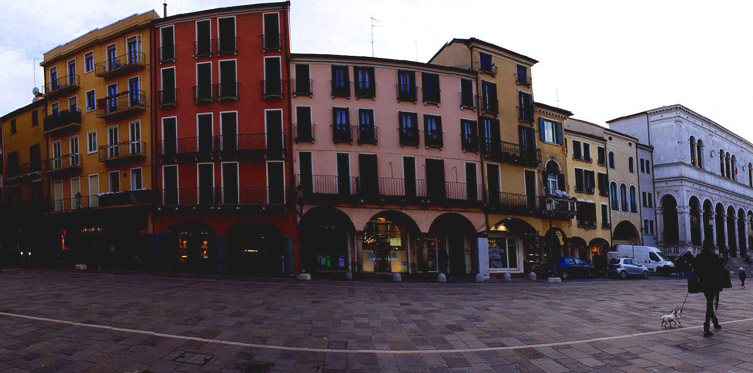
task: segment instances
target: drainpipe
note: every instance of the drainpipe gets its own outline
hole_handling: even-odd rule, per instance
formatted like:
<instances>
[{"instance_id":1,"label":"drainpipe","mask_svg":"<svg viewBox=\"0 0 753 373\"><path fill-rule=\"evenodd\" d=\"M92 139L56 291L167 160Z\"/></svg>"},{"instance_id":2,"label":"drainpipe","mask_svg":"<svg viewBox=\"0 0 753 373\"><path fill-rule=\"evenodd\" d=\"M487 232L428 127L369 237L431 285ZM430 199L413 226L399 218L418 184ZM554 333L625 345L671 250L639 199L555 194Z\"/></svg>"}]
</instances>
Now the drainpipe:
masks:
<instances>
[{"instance_id":1,"label":"drainpipe","mask_svg":"<svg viewBox=\"0 0 753 373\"><path fill-rule=\"evenodd\" d=\"M483 151L479 142L480 135L479 126L481 123L481 116L480 109L478 106L478 100L476 100L477 120L477 144L479 147L479 154L481 174L482 198L483 210L485 218L485 229L487 241L490 229L489 220L487 191L486 184L486 180L485 165ZM473 46L466 45L470 52L470 70L473 71ZM476 87L477 93L476 97L478 98L479 89L480 85L479 84L478 73L474 71L476 80ZM480 273L478 253L478 244L477 247L476 261L477 265L477 272ZM488 249L488 242L487 244L487 251ZM488 257L488 250L487 255Z\"/></svg>"},{"instance_id":2,"label":"drainpipe","mask_svg":"<svg viewBox=\"0 0 753 373\"><path fill-rule=\"evenodd\" d=\"M284 27L286 37L284 38L285 46L285 66L287 70L287 97L288 121L287 139L288 149L288 170L291 188L291 191L295 190L295 184L294 161L295 155L293 151L293 136L292 113L292 103L291 94L292 90L290 86L290 47L289 8L283 5L281 14L285 14L284 21L285 29ZM293 270L297 273L300 269L299 252L300 254L299 245L300 247L299 227L300 221L296 216L297 193L291 192L292 198L289 199L289 206L291 206L294 212L293 252L294 258L294 266Z\"/></svg>"}]
</instances>

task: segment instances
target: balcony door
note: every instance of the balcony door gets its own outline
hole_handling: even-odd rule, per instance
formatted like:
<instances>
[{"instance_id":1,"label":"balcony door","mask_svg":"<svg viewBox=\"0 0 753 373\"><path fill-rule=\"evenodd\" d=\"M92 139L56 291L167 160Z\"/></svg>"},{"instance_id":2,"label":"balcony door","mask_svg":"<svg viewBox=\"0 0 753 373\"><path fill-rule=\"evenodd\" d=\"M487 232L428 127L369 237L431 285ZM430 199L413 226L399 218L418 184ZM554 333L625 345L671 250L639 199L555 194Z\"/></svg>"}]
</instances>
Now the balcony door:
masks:
<instances>
[{"instance_id":1,"label":"balcony door","mask_svg":"<svg viewBox=\"0 0 753 373\"><path fill-rule=\"evenodd\" d=\"M111 193L115 193L120 192L120 172L118 171L112 171L108 173L109 179L109 192Z\"/></svg>"},{"instance_id":2,"label":"balcony door","mask_svg":"<svg viewBox=\"0 0 753 373\"><path fill-rule=\"evenodd\" d=\"M211 64L211 63L201 63L196 65L197 73L197 86L195 96L196 101L207 100L212 100L212 93Z\"/></svg>"},{"instance_id":3,"label":"balcony door","mask_svg":"<svg viewBox=\"0 0 753 373\"><path fill-rule=\"evenodd\" d=\"M71 201L73 201L72 205L77 209L82 207L79 202L79 201L80 200L75 197L80 193L80 178L73 178L70 180L71 190Z\"/></svg>"},{"instance_id":4,"label":"balcony door","mask_svg":"<svg viewBox=\"0 0 753 373\"><path fill-rule=\"evenodd\" d=\"M62 211L64 208L64 200L63 181L55 181L54 184L54 211Z\"/></svg>"},{"instance_id":5,"label":"balcony door","mask_svg":"<svg viewBox=\"0 0 753 373\"><path fill-rule=\"evenodd\" d=\"M416 172L415 157L403 157L403 167L404 189L404 196L409 199L417 197Z\"/></svg>"},{"instance_id":6,"label":"balcony door","mask_svg":"<svg viewBox=\"0 0 753 373\"><path fill-rule=\"evenodd\" d=\"M160 104L168 104L176 102L176 93L175 68L173 67L161 69L162 87L161 85L162 91L161 100Z\"/></svg>"},{"instance_id":7,"label":"balcony door","mask_svg":"<svg viewBox=\"0 0 753 373\"><path fill-rule=\"evenodd\" d=\"M350 195L350 161L348 153L337 153L336 157L337 177L337 186L338 194L342 196L346 196Z\"/></svg>"},{"instance_id":8,"label":"balcony door","mask_svg":"<svg viewBox=\"0 0 753 373\"><path fill-rule=\"evenodd\" d=\"M444 161L435 159L426 159L426 172L427 194L432 204L433 203L441 203L445 201L446 191Z\"/></svg>"},{"instance_id":9,"label":"balcony door","mask_svg":"<svg viewBox=\"0 0 753 373\"><path fill-rule=\"evenodd\" d=\"M298 157L299 169L299 182L302 188L304 193L304 197L309 196L313 193L313 175L312 152L300 152Z\"/></svg>"},{"instance_id":10,"label":"balcony door","mask_svg":"<svg viewBox=\"0 0 753 373\"><path fill-rule=\"evenodd\" d=\"M379 191L377 161L377 155L373 154L359 154L359 174L361 193L364 199L369 200L374 200L378 197Z\"/></svg>"},{"instance_id":11,"label":"balcony door","mask_svg":"<svg viewBox=\"0 0 753 373\"><path fill-rule=\"evenodd\" d=\"M135 63L139 63L141 59L139 53L139 42L138 37L132 37L127 40L128 59L128 63L131 64Z\"/></svg>"},{"instance_id":12,"label":"balcony door","mask_svg":"<svg viewBox=\"0 0 753 373\"><path fill-rule=\"evenodd\" d=\"M282 110L265 110L266 120L266 148L270 154L279 155L281 154L283 147L282 113Z\"/></svg>"},{"instance_id":13,"label":"balcony door","mask_svg":"<svg viewBox=\"0 0 753 373\"><path fill-rule=\"evenodd\" d=\"M285 204L285 190L284 167L284 162L280 161L271 161L267 163L267 170L268 202L270 204Z\"/></svg>"},{"instance_id":14,"label":"balcony door","mask_svg":"<svg viewBox=\"0 0 753 373\"><path fill-rule=\"evenodd\" d=\"M499 166L495 164L487 164L487 175L488 195L489 205L494 206L499 205L501 201L500 198L501 197L500 192L501 192L500 185L500 173Z\"/></svg>"},{"instance_id":15,"label":"balcony door","mask_svg":"<svg viewBox=\"0 0 753 373\"><path fill-rule=\"evenodd\" d=\"M129 92L129 96L130 100L129 103L129 107L139 106L143 106L140 88L140 82L138 77L135 77L128 80Z\"/></svg>"},{"instance_id":16,"label":"balcony door","mask_svg":"<svg viewBox=\"0 0 753 373\"><path fill-rule=\"evenodd\" d=\"M222 192L223 204L230 205L238 204L239 200L238 175L238 163L222 163Z\"/></svg>"},{"instance_id":17,"label":"balcony door","mask_svg":"<svg viewBox=\"0 0 753 373\"><path fill-rule=\"evenodd\" d=\"M140 121L129 122L129 139L130 141L129 146L129 150L130 154L142 154L141 132Z\"/></svg>"},{"instance_id":18,"label":"balcony door","mask_svg":"<svg viewBox=\"0 0 753 373\"><path fill-rule=\"evenodd\" d=\"M179 203L178 196L178 166L164 166L163 169L163 205L176 205Z\"/></svg>"},{"instance_id":19,"label":"balcony door","mask_svg":"<svg viewBox=\"0 0 753 373\"><path fill-rule=\"evenodd\" d=\"M197 151L200 153L208 153L214 150L213 147L213 114L210 113L206 114L197 114L197 121L198 145Z\"/></svg>"},{"instance_id":20,"label":"balcony door","mask_svg":"<svg viewBox=\"0 0 753 373\"><path fill-rule=\"evenodd\" d=\"M210 20L205 20L196 22L196 27L197 43L195 52L197 56L204 56L211 55L212 51L211 44L211 35Z\"/></svg>"},{"instance_id":21,"label":"balcony door","mask_svg":"<svg viewBox=\"0 0 753 373\"><path fill-rule=\"evenodd\" d=\"M175 116L170 118L162 118L162 131L163 147L162 151L164 155L172 155L176 154L177 150L177 125Z\"/></svg>"},{"instance_id":22,"label":"balcony door","mask_svg":"<svg viewBox=\"0 0 753 373\"><path fill-rule=\"evenodd\" d=\"M108 158L115 158L119 156L118 139L119 139L118 126L112 126L107 128L108 140Z\"/></svg>"},{"instance_id":23,"label":"balcony door","mask_svg":"<svg viewBox=\"0 0 753 373\"><path fill-rule=\"evenodd\" d=\"M478 201L477 171L476 164L474 163L465 163L466 176L467 200L470 201Z\"/></svg>"},{"instance_id":24,"label":"balcony door","mask_svg":"<svg viewBox=\"0 0 753 373\"><path fill-rule=\"evenodd\" d=\"M117 94L118 92L117 84L112 84L107 86L107 97L108 95L107 104L108 108L107 111L108 113L113 112L118 110Z\"/></svg>"},{"instance_id":25,"label":"balcony door","mask_svg":"<svg viewBox=\"0 0 753 373\"><path fill-rule=\"evenodd\" d=\"M235 38L235 18L222 18L218 19L219 37L219 48L218 53L233 53L236 51Z\"/></svg>"},{"instance_id":26,"label":"balcony door","mask_svg":"<svg viewBox=\"0 0 753 373\"><path fill-rule=\"evenodd\" d=\"M68 82L66 82L70 85L77 84L76 79L76 65L75 60L73 61L69 61L67 67L68 65Z\"/></svg>"},{"instance_id":27,"label":"balcony door","mask_svg":"<svg viewBox=\"0 0 753 373\"><path fill-rule=\"evenodd\" d=\"M533 210L536 206L536 174L534 170L524 170L525 174L526 199L527 207Z\"/></svg>"},{"instance_id":28,"label":"balcony door","mask_svg":"<svg viewBox=\"0 0 753 373\"><path fill-rule=\"evenodd\" d=\"M58 140L52 143L52 153L53 163L52 168L53 170L62 168L62 149L61 142L62 141Z\"/></svg>"},{"instance_id":29,"label":"balcony door","mask_svg":"<svg viewBox=\"0 0 753 373\"><path fill-rule=\"evenodd\" d=\"M98 207L99 182L99 176L96 174L89 176L89 203L90 207Z\"/></svg>"},{"instance_id":30,"label":"balcony door","mask_svg":"<svg viewBox=\"0 0 753 373\"><path fill-rule=\"evenodd\" d=\"M519 141L521 156L521 158L529 160L535 158L535 132L533 128L524 126L519 126Z\"/></svg>"},{"instance_id":31,"label":"balcony door","mask_svg":"<svg viewBox=\"0 0 753 373\"><path fill-rule=\"evenodd\" d=\"M214 203L214 164L210 163L198 164L198 204L205 205L210 205Z\"/></svg>"},{"instance_id":32,"label":"balcony door","mask_svg":"<svg viewBox=\"0 0 753 373\"><path fill-rule=\"evenodd\" d=\"M115 45L112 45L107 47L107 57L108 71L116 68L119 67L119 63L117 61L117 50Z\"/></svg>"},{"instance_id":33,"label":"balcony door","mask_svg":"<svg viewBox=\"0 0 753 373\"><path fill-rule=\"evenodd\" d=\"M219 61L220 77L220 84L219 88L220 92L219 97L233 98L238 96L238 93L236 91L236 61L234 60Z\"/></svg>"},{"instance_id":34,"label":"balcony door","mask_svg":"<svg viewBox=\"0 0 753 373\"><path fill-rule=\"evenodd\" d=\"M265 57L265 87L264 94L273 96L282 94L281 82L280 57Z\"/></svg>"},{"instance_id":35,"label":"balcony door","mask_svg":"<svg viewBox=\"0 0 753 373\"><path fill-rule=\"evenodd\" d=\"M280 15L277 13L268 13L264 15L264 45L265 49L270 49L279 48L280 44L280 34L278 16Z\"/></svg>"},{"instance_id":36,"label":"balcony door","mask_svg":"<svg viewBox=\"0 0 753 373\"><path fill-rule=\"evenodd\" d=\"M237 112L225 112L220 114L221 124L222 152L235 152L238 146L237 139Z\"/></svg>"}]
</instances>

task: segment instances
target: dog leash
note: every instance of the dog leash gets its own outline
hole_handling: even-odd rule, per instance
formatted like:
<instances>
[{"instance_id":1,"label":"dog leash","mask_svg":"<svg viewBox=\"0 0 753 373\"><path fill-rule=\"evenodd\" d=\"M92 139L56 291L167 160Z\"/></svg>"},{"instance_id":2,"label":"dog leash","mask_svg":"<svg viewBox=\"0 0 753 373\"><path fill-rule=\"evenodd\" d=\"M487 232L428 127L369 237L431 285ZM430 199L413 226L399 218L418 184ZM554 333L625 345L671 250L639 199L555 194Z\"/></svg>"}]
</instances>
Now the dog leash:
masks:
<instances>
[{"instance_id":1,"label":"dog leash","mask_svg":"<svg viewBox=\"0 0 753 373\"><path fill-rule=\"evenodd\" d=\"M690 292L686 293L686 295L685 300L684 300L680 310L680 313L682 313L682 311L687 300L689 293Z\"/></svg>"}]
</instances>

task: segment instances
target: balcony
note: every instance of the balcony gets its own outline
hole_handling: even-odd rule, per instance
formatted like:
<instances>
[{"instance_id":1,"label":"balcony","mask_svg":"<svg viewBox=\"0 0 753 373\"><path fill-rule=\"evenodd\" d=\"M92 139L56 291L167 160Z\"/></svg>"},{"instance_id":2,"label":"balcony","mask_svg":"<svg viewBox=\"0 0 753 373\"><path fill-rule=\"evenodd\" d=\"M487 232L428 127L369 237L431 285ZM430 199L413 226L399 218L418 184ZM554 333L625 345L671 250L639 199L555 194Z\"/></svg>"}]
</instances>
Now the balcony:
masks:
<instances>
[{"instance_id":1,"label":"balcony","mask_svg":"<svg viewBox=\"0 0 753 373\"><path fill-rule=\"evenodd\" d=\"M99 154L99 161L109 164L133 162L143 161L146 157L147 145L145 141L124 141L119 143L100 146L98 150Z\"/></svg>"},{"instance_id":2,"label":"balcony","mask_svg":"<svg viewBox=\"0 0 753 373\"><path fill-rule=\"evenodd\" d=\"M508 142L483 138L482 141L482 149L487 159L503 162L528 166L538 166L542 161L541 154L541 150L537 148L531 148L517 144Z\"/></svg>"},{"instance_id":3,"label":"balcony","mask_svg":"<svg viewBox=\"0 0 753 373\"><path fill-rule=\"evenodd\" d=\"M217 84L217 102L235 102L239 100L239 84L241 83L235 82L230 83L221 83Z\"/></svg>"},{"instance_id":4,"label":"balcony","mask_svg":"<svg viewBox=\"0 0 753 373\"><path fill-rule=\"evenodd\" d=\"M102 78L109 79L134 71L144 68L146 61L145 54L142 52L129 52L129 53L95 64L95 75Z\"/></svg>"},{"instance_id":5,"label":"balcony","mask_svg":"<svg viewBox=\"0 0 753 373\"><path fill-rule=\"evenodd\" d=\"M475 94L467 94L469 93L464 94L460 91L458 94L460 98L460 108L463 109L470 109L474 111L477 109L477 104L478 96Z\"/></svg>"},{"instance_id":6,"label":"balcony","mask_svg":"<svg viewBox=\"0 0 753 373\"><path fill-rule=\"evenodd\" d=\"M371 126L363 125L358 125L357 128L358 144L371 144L376 145L378 141L378 126L369 125Z\"/></svg>"},{"instance_id":7,"label":"balcony","mask_svg":"<svg viewBox=\"0 0 753 373\"><path fill-rule=\"evenodd\" d=\"M176 53L178 45L176 43L171 45L163 46L159 48L160 64L169 63L174 63L176 60Z\"/></svg>"},{"instance_id":8,"label":"balcony","mask_svg":"<svg viewBox=\"0 0 753 373\"><path fill-rule=\"evenodd\" d=\"M355 126L351 126L346 124L335 124L331 125L333 132L333 141L335 144L340 143L347 143L352 144L353 140L353 130Z\"/></svg>"},{"instance_id":9,"label":"balcony","mask_svg":"<svg viewBox=\"0 0 753 373\"><path fill-rule=\"evenodd\" d=\"M111 120L137 114L143 112L146 107L146 98L145 91L142 90L138 91L125 91L112 96L97 100L97 116L106 120Z\"/></svg>"},{"instance_id":10,"label":"balcony","mask_svg":"<svg viewBox=\"0 0 753 373\"><path fill-rule=\"evenodd\" d=\"M72 92L79 89L79 75L70 75L55 79L45 85L45 92L48 99L62 94Z\"/></svg>"},{"instance_id":11,"label":"balcony","mask_svg":"<svg viewBox=\"0 0 753 373\"><path fill-rule=\"evenodd\" d=\"M153 200L152 195L153 197L152 191L147 189L140 190L133 190L98 194L98 207L105 207L128 206L137 205L146 205L151 204Z\"/></svg>"},{"instance_id":12,"label":"balcony","mask_svg":"<svg viewBox=\"0 0 753 373\"><path fill-rule=\"evenodd\" d=\"M173 108L177 107L177 94L178 90L176 88L172 90L162 90L158 91L159 97L159 107L162 109L169 108Z\"/></svg>"},{"instance_id":13,"label":"balcony","mask_svg":"<svg viewBox=\"0 0 753 373\"><path fill-rule=\"evenodd\" d=\"M193 57L196 59L211 57L213 56L212 40L208 39L205 39L192 42L193 50Z\"/></svg>"},{"instance_id":14,"label":"balcony","mask_svg":"<svg viewBox=\"0 0 753 373\"><path fill-rule=\"evenodd\" d=\"M99 207L99 196L95 195L91 196L87 196L81 195L80 197L66 198L58 200L46 201L46 210L53 213L61 213L87 210L87 209Z\"/></svg>"},{"instance_id":15,"label":"balcony","mask_svg":"<svg viewBox=\"0 0 753 373\"><path fill-rule=\"evenodd\" d=\"M481 106L481 114L491 114L495 116L499 114L499 107L498 100L486 97L482 97Z\"/></svg>"},{"instance_id":16,"label":"balcony","mask_svg":"<svg viewBox=\"0 0 753 373\"><path fill-rule=\"evenodd\" d=\"M294 87L293 92L293 97L301 96L305 96L312 97L313 95L312 89L313 83L313 79L301 79L297 80L292 78L292 86Z\"/></svg>"},{"instance_id":17,"label":"balcony","mask_svg":"<svg viewBox=\"0 0 753 373\"><path fill-rule=\"evenodd\" d=\"M295 139L294 137L295 142L309 142L314 143L315 139L315 132L316 124L309 124L303 125L295 124Z\"/></svg>"},{"instance_id":18,"label":"balcony","mask_svg":"<svg viewBox=\"0 0 753 373\"><path fill-rule=\"evenodd\" d=\"M282 51L281 41L282 37L282 33L265 33L258 36L261 40L262 48L263 53L271 51Z\"/></svg>"},{"instance_id":19,"label":"balcony","mask_svg":"<svg viewBox=\"0 0 753 373\"><path fill-rule=\"evenodd\" d=\"M423 99L424 105L430 104L440 106L441 102L441 90L438 89L434 91L429 91L423 90Z\"/></svg>"},{"instance_id":20,"label":"balcony","mask_svg":"<svg viewBox=\"0 0 753 373\"><path fill-rule=\"evenodd\" d=\"M198 105L208 104L214 102L215 97L214 90L214 85L202 85L198 86L193 86L193 91L194 103Z\"/></svg>"},{"instance_id":21,"label":"balcony","mask_svg":"<svg viewBox=\"0 0 753 373\"><path fill-rule=\"evenodd\" d=\"M526 86L530 88L532 84L532 80L531 77L526 74L517 74L516 72L515 77L516 81L516 85L521 85Z\"/></svg>"},{"instance_id":22,"label":"balcony","mask_svg":"<svg viewBox=\"0 0 753 373\"><path fill-rule=\"evenodd\" d=\"M237 48L239 37L227 37L223 38L221 37L214 40L216 46L217 56L230 55L237 55L238 50Z\"/></svg>"},{"instance_id":23,"label":"balcony","mask_svg":"<svg viewBox=\"0 0 753 373\"><path fill-rule=\"evenodd\" d=\"M331 94L332 98L350 98L350 92L351 80L334 80L330 81L331 85Z\"/></svg>"},{"instance_id":24,"label":"balcony","mask_svg":"<svg viewBox=\"0 0 753 373\"><path fill-rule=\"evenodd\" d=\"M81 112L78 110L72 111L66 110L51 114L43 119L43 130L44 134L55 135L59 135L71 131L79 130L81 126Z\"/></svg>"},{"instance_id":25,"label":"balcony","mask_svg":"<svg viewBox=\"0 0 753 373\"><path fill-rule=\"evenodd\" d=\"M260 85L262 98L268 100L281 99L284 97L283 80L260 80Z\"/></svg>"},{"instance_id":26,"label":"balcony","mask_svg":"<svg viewBox=\"0 0 753 373\"><path fill-rule=\"evenodd\" d=\"M252 133L250 134L241 134L178 138L174 140L162 140L156 150L162 164L191 163L210 161L279 159L285 158L286 150L286 135L282 134Z\"/></svg>"},{"instance_id":27,"label":"balcony","mask_svg":"<svg viewBox=\"0 0 753 373\"><path fill-rule=\"evenodd\" d=\"M49 200L44 200L39 195L37 199L33 196L31 200L16 200L9 198L5 206L0 206L0 212L4 212L3 209L8 212L12 212L16 217L20 214L39 214L50 208L49 207Z\"/></svg>"},{"instance_id":28,"label":"balcony","mask_svg":"<svg viewBox=\"0 0 753 373\"><path fill-rule=\"evenodd\" d=\"M609 192L607 188L602 188L604 189L599 189L599 196L607 197L609 196Z\"/></svg>"},{"instance_id":29,"label":"balcony","mask_svg":"<svg viewBox=\"0 0 753 373\"><path fill-rule=\"evenodd\" d=\"M606 166L606 162L605 157L598 157L597 160L597 165L602 166Z\"/></svg>"},{"instance_id":30,"label":"balcony","mask_svg":"<svg viewBox=\"0 0 753 373\"><path fill-rule=\"evenodd\" d=\"M82 160L80 154L66 154L59 157L54 157L46 160L46 170L48 174L58 177L58 176L76 173L81 171L82 167Z\"/></svg>"},{"instance_id":31,"label":"balcony","mask_svg":"<svg viewBox=\"0 0 753 373\"><path fill-rule=\"evenodd\" d=\"M519 194L502 192L496 193L489 193L488 209L492 212L506 213L563 220L571 220L575 215L575 199L570 198L563 196L558 196L552 195L543 197L541 196L530 196L523 194Z\"/></svg>"},{"instance_id":32,"label":"balcony","mask_svg":"<svg viewBox=\"0 0 753 373\"><path fill-rule=\"evenodd\" d=\"M570 220L576 215L576 200L561 193L557 193L544 197L543 202L543 208L544 216L549 218L565 220Z\"/></svg>"},{"instance_id":33,"label":"balcony","mask_svg":"<svg viewBox=\"0 0 753 373\"><path fill-rule=\"evenodd\" d=\"M210 209L228 208L233 209L242 209L255 208L265 212L271 208L283 213L289 194L289 188L277 188L265 186L242 186L238 187L224 187L202 188L198 187L180 188L176 190L161 190L159 205L165 207L179 208L185 206L193 208L198 207L204 207Z\"/></svg>"},{"instance_id":34,"label":"balcony","mask_svg":"<svg viewBox=\"0 0 753 373\"><path fill-rule=\"evenodd\" d=\"M343 203L376 204L384 205L386 204L403 205L407 204L423 206L452 206L481 207L482 185L468 185L464 183L450 182L445 182L444 188L430 188L425 179L409 180L397 178L374 178L365 180L358 177L343 177L328 175L314 175L306 178L296 174L297 185L303 189L303 200L312 203Z\"/></svg>"},{"instance_id":35,"label":"balcony","mask_svg":"<svg viewBox=\"0 0 753 373\"><path fill-rule=\"evenodd\" d=\"M417 93L418 87L416 86L396 84L397 100L399 102L410 102L417 103Z\"/></svg>"},{"instance_id":36,"label":"balcony","mask_svg":"<svg viewBox=\"0 0 753 373\"><path fill-rule=\"evenodd\" d=\"M596 229L598 224L594 221L588 221L578 220L577 223L578 228L586 229L587 230Z\"/></svg>"},{"instance_id":37,"label":"balcony","mask_svg":"<svg viewBox=\"0 0 753 373\"><path fill-rule=\"evenodd\" d=\"M36 179L41 178L42 173L42 169L41 162L34 162L18 164L12 164L9 162L7 167L5 176L8 183L15 183L19 182L23 180L32 179Z\"/></svg>"}]
</instances>

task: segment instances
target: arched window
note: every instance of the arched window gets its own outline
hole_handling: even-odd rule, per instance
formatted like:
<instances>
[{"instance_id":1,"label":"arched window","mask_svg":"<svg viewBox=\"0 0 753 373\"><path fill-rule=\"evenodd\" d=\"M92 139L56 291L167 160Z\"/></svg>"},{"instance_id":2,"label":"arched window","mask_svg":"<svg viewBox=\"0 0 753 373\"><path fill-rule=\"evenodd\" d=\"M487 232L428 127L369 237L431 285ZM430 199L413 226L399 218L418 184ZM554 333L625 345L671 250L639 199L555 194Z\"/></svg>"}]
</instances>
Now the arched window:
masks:
<instances>
[{"instance_id":1,"label":"arched window","mask_svg":"<svg viewBox=\"0 0 753 373\"><path fill-rule=\"evenodd\" d=\"M696 143L695 139L692 135L690 138L690 161L691 165L696 166Z\"/></svg>"},{"instance_id":2,"label":"arched window","mask_svg":"<svg viewBox=\"0 0 753 373\"><path fill-rule=\"evenodd\" d=\"M634 161L633 157L629 157L628 162L628 168L630 173L634 173Z\"/></svg>"},{"instance_id":3,"label":"arched window","mask_svg":"<svg viewBox=\"0 0 753 373\"><path fill-rule=\"evenodd\" d=\"M753 186L753 164L749 163L747 167L748 168L749 176L749 184L752 188Z\"/></svg>"},{"instance_id":4,"label":"arched window","mask_svg":"<svg viewBox=\"0 0 753 373\"><path fill-rule=\"evenodd\" d=\"M725 158L724 154L725 154L723 149L720 149L719 153L720 167L720 174L723 178L725 175Z\"/></svg>"},{"instance_id":5,"label":"arched window","mask_svg":"<svg viewBox=\"0 0 753 373\"><path fill-rule=\"evenodd\" d=\"M635 186L631 186L630 189L630 211L633 213L637 213L636 191L636 190Z\"/></svg>"},{"instance_id":6,"label":"arched window","mask_svg":"<svg viewBox=\"0 0 753 373\"><path fill-rule=\"evenodd\" d=\"M547 183L546 185L550 194L565 187L563 185L559 185L561 181L564 185L564 175L560 175L560 169L557 163L553 161L549 161L546 166L546 177Z\"/></svg>"},{"instance_id":7,"label":"arched window","mask_svg":"<svg viewBox=\"0 0 753 373\"><path fill-rule=\"evenodd\" d=\"M608 158L609 166L611 169L615 169L615 158L614 153L610 151L608 154Z\"/></svg>"},{"instance_id":8,"label":"arched window","mask_svg":"<svg viewBox=\"0 0 753 373\"><path fill-rule=\"evenodd\" d=\"M625 184L621 184L623 185L620 185L620 192L622 211L623 211L627 212L628 210L627 189Z\"/></svg>"},{"instance_id":9,"label":"arched window","mask_svg":"<svg viewBox=\"0 0 753 373\"><path fill-rule=\"evenodd\" d=\"M725 156L725 164L726 168L725 170L725 174L728 179L731 179L730 157L730 154L727 152Z\"/></svg>"},{"instance_id":10,"label":"arched window","mask_svg":"<svg viewBox=\"0 0 753 373\"><path fill-rule=\"evenodd\" d=\"M618 202L617 187L615 181L610 184L610 196L611 208L616 211L620 208L618 206Z\"/></svg>"},{"instance_id":11,"label":"arched window","mask_svg":"<svg viewBox=\"0 0 753 373\"><path fill-rule=\"evenodd\" d=\"M736 157L733 155L732 154L731 161L731 177L733 180L737 180L737 171L736 167L737 167Z\"/></svg>"},{"instance_id":12,"label":"arched window","mask_svg":"<svg viewBox=\"0 0 753 373\"><path fill-rule=\"evenodd\" d=\"M702 141L699 139L697 142L697 165L699 168L703 168L703 158L702 147L703 149Z\"/></svg>"}]
</instances>

